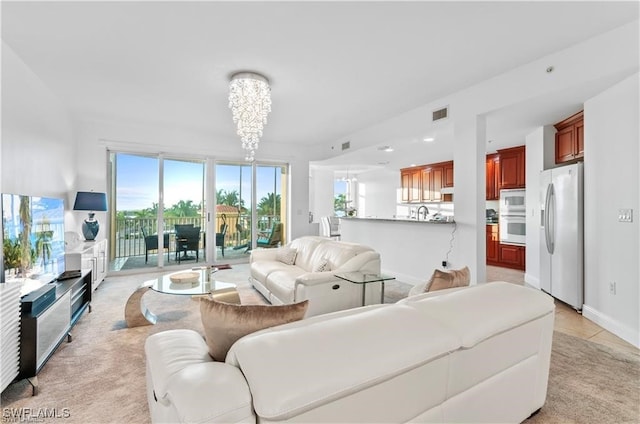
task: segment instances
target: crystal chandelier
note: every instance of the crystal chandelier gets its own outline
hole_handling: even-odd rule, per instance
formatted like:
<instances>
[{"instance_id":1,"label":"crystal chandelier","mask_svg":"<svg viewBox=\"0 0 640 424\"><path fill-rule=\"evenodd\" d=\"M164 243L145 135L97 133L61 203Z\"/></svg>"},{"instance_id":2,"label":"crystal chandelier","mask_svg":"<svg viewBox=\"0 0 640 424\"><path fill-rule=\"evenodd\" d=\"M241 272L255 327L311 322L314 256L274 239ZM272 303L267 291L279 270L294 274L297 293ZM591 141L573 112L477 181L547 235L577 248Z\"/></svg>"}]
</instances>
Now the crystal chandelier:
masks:
<instances>
[{"instance_id":1,"label":"crystal chandelier","mask_svg":"<svg viewBox=\"0 0 640 424\"><path fill-rule=\"evenodd\" d=\"M241 72L233 75L230 82L229 103L229 108L232 110L233 120L237 127L237 133L240 137L242 142L242 146L246 151L245 159L248 161L253 161L258 146L259 140L263 133L263 128L267 121L267 116L271 109L271 102L269 82L264 76L250 72Z\"/></svg>"}]
</instances>

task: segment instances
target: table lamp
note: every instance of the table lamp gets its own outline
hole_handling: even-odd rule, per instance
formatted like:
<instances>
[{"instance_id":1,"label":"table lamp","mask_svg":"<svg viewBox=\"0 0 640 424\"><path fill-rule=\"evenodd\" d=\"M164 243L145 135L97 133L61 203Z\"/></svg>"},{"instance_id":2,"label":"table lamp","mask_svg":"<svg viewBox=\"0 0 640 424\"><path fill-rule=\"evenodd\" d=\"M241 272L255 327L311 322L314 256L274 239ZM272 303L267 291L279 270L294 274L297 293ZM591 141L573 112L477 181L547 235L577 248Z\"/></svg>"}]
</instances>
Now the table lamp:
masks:
<instances>
[{"instance_id":1,"label":"table lamp","mask_svg":"<svg viewBox=\"0 0 640 424\"><path fill-rule=\"evenodd\" d=\"M106 193L90 192L79 191L76 196L74 204L73 210L82 210L89 211L87 220L86 218L82 225L82 231L84 236L87 241L94 241L99 231L99 223L97 219L95 219L95 211L107 211L107 202Z\"/></svg>"}]
</instances>

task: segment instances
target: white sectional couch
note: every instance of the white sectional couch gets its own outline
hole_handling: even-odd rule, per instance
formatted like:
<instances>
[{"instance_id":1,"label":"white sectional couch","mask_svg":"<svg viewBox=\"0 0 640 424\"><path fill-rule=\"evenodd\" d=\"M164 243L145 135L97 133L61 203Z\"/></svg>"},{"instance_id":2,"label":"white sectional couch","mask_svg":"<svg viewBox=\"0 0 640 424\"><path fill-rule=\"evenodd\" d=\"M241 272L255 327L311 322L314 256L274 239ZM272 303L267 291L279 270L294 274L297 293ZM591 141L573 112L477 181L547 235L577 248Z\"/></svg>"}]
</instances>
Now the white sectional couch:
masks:
<instances>
[{"instance_id":1,"label":"white sectional couch","mask_svg":"<svg viewBox=\"0 0 640 424\"><path fill-rule=\"evenodd\" d=\"M554 317L554 304L551 297L538 290L503 282L493 282L435 296L429 293L408 298L395 304L367 306L314 317L260 331L243 337L232 346L224 363L212 361L203 337L193 330L170 330L150 336L145 345L147 364L147 391L152 423L201 423L236 422L250 423L301 422L457 422L517 423L522 421L543 406L546 398Z\"/></svg>"},{"instance_id":2,"label":"white sectional couch","mask_svg":"<svg viewBox=\"0 0 640 424\"><path fill-rule=\"evenodd\" d=\"M285 246L272 249L257 249L252 251L250 259L250 282L259 291L273 304L288 304L308 300L310 301L306 317L362 306L362 296L363 286L345 281L335 277L336 273L357 271L380 274L380 254L365 245L331 240L323 237L306 236L294 240ZM366 295L365 304L380 303L381 283L370 283L364 288ZM296 249L295 262L290 265L277 260L278 254L285 249ZM328 262L328 270L319 272L314 270L324 262Z\"/></svg>"}]
</instances>

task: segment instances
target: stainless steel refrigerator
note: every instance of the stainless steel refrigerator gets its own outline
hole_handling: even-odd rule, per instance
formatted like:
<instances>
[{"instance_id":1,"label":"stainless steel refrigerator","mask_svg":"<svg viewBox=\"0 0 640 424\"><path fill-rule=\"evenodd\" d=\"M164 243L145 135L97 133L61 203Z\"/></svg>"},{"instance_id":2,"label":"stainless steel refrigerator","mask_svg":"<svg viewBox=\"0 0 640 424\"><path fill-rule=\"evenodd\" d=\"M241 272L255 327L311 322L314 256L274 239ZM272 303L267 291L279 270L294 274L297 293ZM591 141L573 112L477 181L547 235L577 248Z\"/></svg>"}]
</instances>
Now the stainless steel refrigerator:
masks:
<instances>
[{"instance_id":1,"label":"stainless steel refrigerator","mask_svg":"<svg viewBox=\"0 0 640 424\"><path fill-rule=\"evenodd\" d=\"M540 283L543 291L581 311L583 306L584 283L583 268L584 249L583 244L583 163L578 163L542 171L540 180L541 184L540 196L541 206L541 227L540 258L541 266Z\"/></svg>"}]
</instances>

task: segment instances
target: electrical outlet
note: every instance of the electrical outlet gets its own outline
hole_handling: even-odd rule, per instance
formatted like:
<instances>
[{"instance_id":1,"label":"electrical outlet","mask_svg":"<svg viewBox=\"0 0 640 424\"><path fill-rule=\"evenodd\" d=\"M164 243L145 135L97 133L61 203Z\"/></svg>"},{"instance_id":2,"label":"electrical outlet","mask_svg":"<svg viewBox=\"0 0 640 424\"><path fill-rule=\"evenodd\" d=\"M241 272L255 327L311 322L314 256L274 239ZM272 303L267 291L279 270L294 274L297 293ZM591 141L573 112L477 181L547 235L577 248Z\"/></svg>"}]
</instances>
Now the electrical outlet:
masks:
<instances>
[{"instance_id":1,"label":"electrical outlet","mask_svg":"<svg viewBox=\"0 0 640 424\"><path fill-rule=\"evenodd\" d=\"M610 294L615 295L616 295L616 282L614 281L615 282L610 282Z\"/></svg>"},{"instance_id":2,"label":"electrical outlet","mask_svg":"<svg viewBox=\"0 0 640 424\"><path fill-rule=\"evenodd\" d=\"M618 221L621 222L633 222L633 209L619 209L618 217Z\"/></svg>"}]
</instances>

